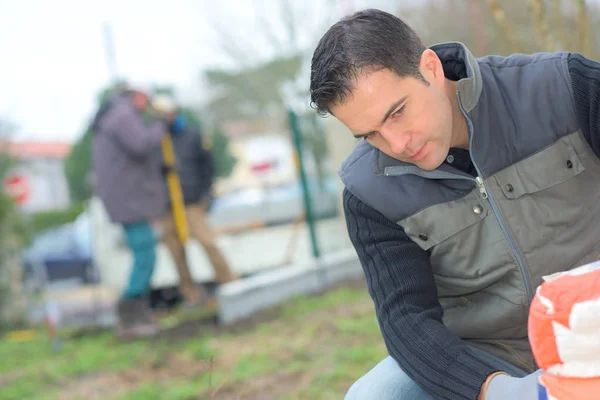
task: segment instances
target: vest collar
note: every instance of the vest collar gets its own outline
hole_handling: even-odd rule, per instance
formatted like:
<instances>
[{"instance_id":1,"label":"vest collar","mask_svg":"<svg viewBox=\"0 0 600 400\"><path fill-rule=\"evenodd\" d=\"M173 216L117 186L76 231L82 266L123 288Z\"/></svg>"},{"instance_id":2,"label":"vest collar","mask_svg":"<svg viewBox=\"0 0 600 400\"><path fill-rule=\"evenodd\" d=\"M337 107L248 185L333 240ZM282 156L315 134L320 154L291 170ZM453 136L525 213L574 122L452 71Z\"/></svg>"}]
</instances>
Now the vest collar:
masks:
<instances>
[{"instance_id":1,"label":"vest collar","mask_svg":"<svg viewBox=\"0 0 600 400\"><path fill-rule=\"evenodd\" d=\"M458 95L464 110L468 113L474 109L478 102L482 92L483 86L483 82L478 62L465 45L459 42L448 42L434 45L430 47L439 57L444 67L445 75L449 78L454 78L458 79ZM388 156L375 148L375 156L374 158L376 174L384 174L387 167L407 167L407 173L411 173L417 167L409 163L403 162Z\"/></svg>"}]
</instances>

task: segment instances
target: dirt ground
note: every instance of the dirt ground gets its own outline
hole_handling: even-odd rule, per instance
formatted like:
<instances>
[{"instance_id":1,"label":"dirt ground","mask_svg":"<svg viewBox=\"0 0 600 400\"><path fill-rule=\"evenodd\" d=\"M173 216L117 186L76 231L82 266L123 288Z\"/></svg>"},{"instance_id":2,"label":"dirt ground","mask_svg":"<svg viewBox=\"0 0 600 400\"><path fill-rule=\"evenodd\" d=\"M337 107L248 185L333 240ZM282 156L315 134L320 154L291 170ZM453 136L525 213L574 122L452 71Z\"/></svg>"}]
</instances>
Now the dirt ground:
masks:
<instances>
[{"instance_id":1,"label":"dirt ground","mask_svg":"<svg viewBox=\"0 0 600 400\"><path fill-rule=\"evenodd\" d=\"M183 352L168 353L163 357L146 357L142 363L118 372L106 372L88 373L60 382L61 389L56 398L66 400L83 399L90 400L110 398L127 393L147 382L165 384L175 381L180 382L208 379L208 390L200 394L184 397L189 399L260 400L278 399L287 394L296 392L310 385L321 371L317 368L309 368L299 371L279 370L254 376L250 379L229 381L227 371L233 371L240 358L266 346L273 346L272 362L285 366L294 360L294 351L290 349L289 343L307 353L309 358L313 353L323 357L323 352L338 351L329 344L340 334L335 325L332 316L351 319L356 316L372 313L372 304L367 297L361 301L350 305L340 303L334 307L317 310L310 313L310 325L314 327L312 335L304 338L300 335L295 335L295 327L286 325L279 317L277 310L270 310L257 314L251 318L227 327L218 326L214 317L186 321L164 332L155 341L175 343L203 336L218 337L225 334L235 337L220 348L217 356L208 360L199 360ZM244 333L264 327L266 323L283 336L274 341L261 335L245 335ZM360 280L344 285L356 288L365 288L364 282ZM277 347L286 340L285 336L289 338L286 346ZM218 370L218 378L213 377Z\"/></svg>"}]
</instances>

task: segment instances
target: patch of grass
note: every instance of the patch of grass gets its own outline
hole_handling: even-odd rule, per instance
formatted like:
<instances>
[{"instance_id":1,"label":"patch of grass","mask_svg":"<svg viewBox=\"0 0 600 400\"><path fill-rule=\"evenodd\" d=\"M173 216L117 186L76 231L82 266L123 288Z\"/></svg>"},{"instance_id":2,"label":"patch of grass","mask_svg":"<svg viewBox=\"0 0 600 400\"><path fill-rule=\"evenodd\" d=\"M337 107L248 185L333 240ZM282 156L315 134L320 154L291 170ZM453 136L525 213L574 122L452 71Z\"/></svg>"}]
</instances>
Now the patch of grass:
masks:
<instances>
[{"instance_id":1,"label":"patch of grass","mask_svg":"<svg viewBox=\"0 0 600 400\"><path fill-rule=\"evenodd\" d=\"M149 382L140 385L135 389L126 393L118 398L120 400L161 400L165 398L163 394L163 387L159 383Z\"/></svg>"},{"instance_id":2,"label":"patch of grass","mask_svg":"<svg viewBox=\"0 0 600 400\"><path fill-rule=\"evenodd\" d=\"M256 327L255 332L258 335L267 336L272 335L276 335L277 333L273 331L273 324L263 324Z\"/></svg>"},{"instance_id":3,"label":"patch of grass","mask_svg":"<svg viewBox=\"0 0 600 400\"><path fill-rule=\"evenodd\" d=\"M45 389L46 385L42 376L33 374L32 375L26 376L21 379L16 379L4 385L0 385L0 400L6 400L23 399L38 398L51 389Z\"/></svg>"},{"instance_id":4,"label":"patch of grass","mask_svg":"<svg viewBox=\"0 0 600 400\"><path fill-rule=\"evenodd\" d=\"M351 288L340 288L321 295L296 297L272 312L279 317L248 328L238 327L230 331L184 339L120 342L109 332L65 340L61 351L53 354L50 341L41 335L30 343L12 343L0 341L0 359L12 361L0 364L0 377L10 377L0 382L0 399L55 398L58 390L75 381L117 371L136 371L140 385L123 393L127 386L112 389L122 394L119 398L124 400L169 399L184 400L202 398L210 399L213 392L235 395L242 388L247 388L250 382L260 385L256 390L277 388L281 399L340 399L352 383L385 357L386 352L372 308L370 297L365 289ZM163 324L168 326L193 318L189 313L176 313ZM273 382L273 374L295 377ZM212 369L208 371L199 365L213 360ZM199 371L181 375L174 368L189 371Z\"/></svg>"},{"instance_id":5,"label":"patch of grass","mask_svg":"<svg viewBox=\"0 0 600 400\"><path fill-rule=\"evenodd\" d=\"M280 315L283 317L301 317L314 311L325 308L334 307L343 304L353 303L363 300L368 294L363 290L352 288L341 288L320 296L299 296L285 303L280 309Z\"/></svg>"},{"instance_id":6,"label":"patch of grass","mask_svg":"<svg viewBox=\"0 0 600 400\"><path fill-rule=\"evenodd\" d=\"M209 398L209 394L221 387L232 383L231 372L227 371L219 370L221 371L214 371L205 374L200 377L192 382L195 386L198 394L202 394L205 398Z\"/></svg>"},{"instance_id":7,"label":"patch of grass","mask_svg":"<svg viewBox=\"0 0 600 400\"><path fill-rule=\"evenodd\" d=\"M340 394L340 392L330 389L324 388L326 389L316 389L297 393L293 393L287 394L282 397L278 397L278 400L303 400L308 399L331 400L338 400L343 398L343 394Z\"/></svg>"},{"instance_id":8,"label":"patch of grass","mask_svg":"<svg viewBox=\"0 0 600 400\"><path fill-rule=\"evenodd\" d=\"M375 336L374 333L379 334L379 329L375 315L363 315L365 316L341 317L336 318L333 322L334 325L339 332L345 335L361 336L359 335Z\"/></svg>"},{"instance_id":9,"label":"patch of grass","mask_svg":"<svg viewBox=\"0 0 600 400\"><path fill-rule=\"evenodd\" d=\"M218 312L216 305L212 305L207 308L205 307L199 307L191 309L185 309L181 307L170 312L159 320L159 325L164 329L169 329L177 326L187 321L207 320L215 318Z\"/></svg>"},{"instance_id":10,"label":"patch of grass","mask_svg":"<svg viewBox=\"0 0 600 400\"><path fill-rule=\"evenodd\" d=\"M194 400L198 399L199 391L199 385L193 382L181 382L179 383L175 383L164 390L163 393L165 399L180 400Z\"/></svg>"},{"instance_id":11,"label":"patch of grass","mask_svg":"<svg viewBox=\"0 0 600 400\"><path fill-rule=\"evenodd\" d=\"M10 342L6 340L0 340L0 359L7 361L0 363L0 376L10 371L21 370L30 366L38 364L52 355L51 343L45 335L38 333L35 340L28 342Z\"/></svg>"},{"instance_id":12,"label":"patch of grass","mask_svg":"<svg viewBox=\"0 0 600 400\"><path fill-rule=\"evenodd\" d=\"M348 388L341 390L339 388L325 387L309 387L293 393L289 393L279 397L278 400L303 400L307 399L330 400L336 400L343 399L344 395Z\"/></svg>"},{"instance_id":13,"label":"patch of grass","mask_svg":"<svg viewBox=\"0 0 600 400\"><path fill-rule=\"evenodd\" d=\"M0 385L0 393L7 398L31 398L45 392L58 390L66 380L90 373L99 373L105 371L118 371L133 367L148 350L150 342L135 342L124 344L117 342L110 333L99 335L63 341L60 351L56 352L52 351L50 339L43 337L28 343L16 343L2 342L2 351L1 355L3 359L14 360L17 364L17 368L13 370L16 375L7 385ZM2 368L9 369L2 362Z\"/></svg>"},{"instance_id":14,"label":"patch of grass","mask_svg":"<svg viewBox=\"0 0 600 400\"><path fill-rule=\"evenodd\" d=\"M186 341L178 348L182 351L187 354L191 357L197 360L209 360L216 357L218 355L218 351L212 346L210 341L202 338L197 338L190 340Z\"/></svg>"},{"instance_id":15,"label":"patch of grass","mask_svg":"<svg viewBox=\"0 0 600 400\"><path fill-rule=\"evenodd\" d=\"M280 367L274 358L272 353L253 353L241 357L232 370L215 369L190 382L171 384L166 392L172 395L172 397L165 394L165 398L185 399L190 398L210 398L210 394L215 391L219 392L220 388L232 385L249 380L255 377L276 372Z\"/></svg>"},{"instance_id":16,"label":"patch of grass","mask_svg":"<svg viewBox=\"0 0 600 400\"><path fill-rule=\"evenodd\" d=\"M335 355L327 358L328 363L323 363L319 374L315 374L314 378L307 385L294 392L282 397L281 400L304 399L318 399L322 400L331 399L338 399L342 398L351 385L371 368L377 364L385 356L378 346L374 349L369 346L353 352L363 355L359 359L353 359L353 356L347 357L339 357L343 350L337 351ZM349 363L347 359L353 360Z\"/></svg>"},{"instance_id":17,"label":"patch of grass","mask_svg":"<svg viewBox=\"0 0 600 400\"><path fill-rule=\"evenodd\" d=\"M87 338L72 342L66 342L62 351L55 356L46 361L45 368L48 372L59 377L65 378L86 373L92 371L116 371L125 369L133 366L148 349L150 345L148 342L134 342L126 344L120 343L113 338L111 334L107 334L94 338Z\"/></svg>"},{"instance_id":18,"label":"patch of grass","mask_svg":"<svg viewBox=\"0 0 600 400\"><path fill-rule=\"evenodd\" d=\"M359 368L363 368L366 366L374 366L384 358L387 356L382 346L375 345L371 344L372 345L354 346L344 349L337 349L335 357L336 361L342 365L346 365L348 370L352 370L354 365Z\"/></svg>"},{"instance_id":19,"label":"patch of grass","mask_svg":"<svg viewBox=\"0 0 600 400\"><path fill-rule=\"evenodd\" d=\"M263 374L276 371L281 367L272 353L255 353L242 357L238 361L231 379L233 381L242 381Z\"/></svg>"},{"instance_id":20,"label":"patch of grass","mask_svg":"<svg viewBox=\"0 0 600 400\"><path fill-rule=\"evenodd\" d=\"M213 391L222 384L229 382L229 377L225 374L218 372L216 373L205 373L198 377L193 379L185 380L180 379L153 383L148 382L124 393L117 399L122 400L161 399L177 400L195 400L201 398L209 398L208 394Z\"/></svg>"}]
</instances>

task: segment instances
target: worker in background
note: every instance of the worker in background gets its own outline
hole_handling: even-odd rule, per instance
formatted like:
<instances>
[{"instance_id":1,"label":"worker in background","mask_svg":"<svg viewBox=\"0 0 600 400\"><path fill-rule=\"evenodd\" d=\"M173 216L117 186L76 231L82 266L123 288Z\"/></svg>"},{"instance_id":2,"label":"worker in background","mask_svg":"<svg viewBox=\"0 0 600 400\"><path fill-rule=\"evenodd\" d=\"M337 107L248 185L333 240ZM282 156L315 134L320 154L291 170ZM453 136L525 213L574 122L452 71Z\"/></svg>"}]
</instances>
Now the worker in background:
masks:
<instances>
[{"instance_id":1,"label":"worker in background","mask_svg":"<svg viewBox=\"0 0 600 400\"><path fill-rule=\"evenodd\" d=\"M167 115L168 131L171 137L176 161L176 171L178 175L184 203L186 219L190 235L201 243L205 250L214 271L216 283L225 283L237 279L236 275L232 272L224 256L217 246L215 240L215 236L206 219L207 211L210 203L214 172L213 160L209 151L204 148L199 130L189 125L184 114L180 112L175 102L170 96L155 96L153 105ZM168 210L162 222L163 232L163 240L170 251L177 267L180 279L179 289L187 306L195 306L201 304L205 300L203 291L193 281L185 255L184 245L178 236L171 201L168 201Z\"/></svg>"},{"instance_id":2,"label":"worker in background","mask_svg":"<svg viewBox=\"0 0 600 400\"><path fill-rule=\"evenodd\" d=\"M94 133L92 148L96 193L103 202L110 219L123 227L127 243L133 257L133 263L129 275L129 280L118 304L118 318L117 335L124 339L152 336L159 331L150 316L147 296L156 261L156 238L151 224L159 219L164 214L165 194L162 186L161 163L154 150L167 130L167 125L163 116L155 116L146 124L142 115L150 103L149 91L140 87L130 87L115 94L101 106L94 119L92 126Z\"/></svg>"}]
</instances>

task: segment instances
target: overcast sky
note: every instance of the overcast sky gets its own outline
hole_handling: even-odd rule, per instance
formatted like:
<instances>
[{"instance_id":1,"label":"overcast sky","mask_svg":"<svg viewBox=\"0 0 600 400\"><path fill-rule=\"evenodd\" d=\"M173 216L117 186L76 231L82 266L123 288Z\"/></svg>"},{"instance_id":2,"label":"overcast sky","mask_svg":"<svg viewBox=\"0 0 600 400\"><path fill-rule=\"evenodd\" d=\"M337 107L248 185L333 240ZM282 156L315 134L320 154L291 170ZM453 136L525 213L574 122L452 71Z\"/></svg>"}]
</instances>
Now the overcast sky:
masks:
<instances>
[{"instance_id":1,"label":"overcast sky","mask_svg":"<svg viewBox=\"0 0 600 400\"><path fill-rule=\"evenodd\" d=\"M142 82L174 85L185 99L203 99L199 78L201 69L211 66L232 65L232 60L220 51L218 36L214 30L215 23L241 32L241 38L253 38L260 25L255 9L274 10L277 0L170 0L106 0L100 1L76 0L0 0L0 117L7 117L18 126L17 139L73 141L81 134L95 108L96 93L109 82L103 26L107 21L111 25L115 44L117 69L120 76ZM332 10L342 16L345 10L373 6L385 9L390 0L305 0L309 11L318 14L326 2L334 5ZM272 11L264 19L277 20L277 12ZM258 51L265 47L265 56L270 48L258 44Z\"/></svg>"}]
</instances>

